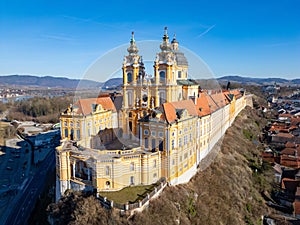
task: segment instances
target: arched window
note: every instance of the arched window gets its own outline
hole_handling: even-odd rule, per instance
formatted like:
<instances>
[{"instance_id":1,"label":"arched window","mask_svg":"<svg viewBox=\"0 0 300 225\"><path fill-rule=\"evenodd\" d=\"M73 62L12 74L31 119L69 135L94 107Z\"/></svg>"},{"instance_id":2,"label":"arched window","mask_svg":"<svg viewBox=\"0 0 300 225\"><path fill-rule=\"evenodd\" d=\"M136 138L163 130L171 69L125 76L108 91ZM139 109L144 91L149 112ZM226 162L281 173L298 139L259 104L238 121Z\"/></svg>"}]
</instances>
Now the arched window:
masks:
<instances>
[{"instance_id":1,"label":"arched window","mask_svg":"<svg viewBox=\"0 0 300 225\"><path fill-rule=\"evenodd\" d=\"M159 75L160 79L160 82L165 83L166 77L165 71L160 71Z\"/></svg>"},{"instance_id":2,"label":"arched window","mask_svg":"<svg viewBox=\"0 0 300 225\"><path fill-rule=\"evenodd\" d=\"M132 82L132 73L128 72L127 75L127 79L128 83Z\"/></svg>"}]
</instances>

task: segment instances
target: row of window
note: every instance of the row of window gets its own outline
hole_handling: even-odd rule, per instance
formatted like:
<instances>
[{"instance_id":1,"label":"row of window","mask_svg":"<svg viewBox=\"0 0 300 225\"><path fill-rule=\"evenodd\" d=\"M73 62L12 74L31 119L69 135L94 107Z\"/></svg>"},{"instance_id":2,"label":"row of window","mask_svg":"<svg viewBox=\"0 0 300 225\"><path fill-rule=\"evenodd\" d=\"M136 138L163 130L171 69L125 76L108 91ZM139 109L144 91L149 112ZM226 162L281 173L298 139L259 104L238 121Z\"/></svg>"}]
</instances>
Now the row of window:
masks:
<instances>
[{"instance_id":1,"label":"row of window","mask_svg":"<svg viewBox=\"0 0 300 225\"><path fill-rule=\"evenodd\" d=\"M150 146L152 150L154 150L158 147L159 150L162 151L164 150L164 142L163 140L157 139L157 142L156 139L152 138L154 139L151 139L151 146ZM144 141L146 150L147 149L149 148L149 142L148 138L145 138ZM158 146L157 144L158 142Z\"/></svg>"},{"instance_id":2,"label":"row of window","mask_svg":"<svg viewBox=\"0 0 300 225\"><path fill-rule=\"evenodd\" d=\"M149 130L145 129L144 131L144 135L149 135ZM151 131L151 136L156 136L156 131ZM161 137L163 137L163 135L164 137L163 132L158 132L158 136Z\"/></svg>"},{"instance_id":3,"label":"row of window","mask_svg":"<svg viewBox=\"0 0 300 225\"><path fill-rule=\"evenodd\" d=\"M106 166L105 169L105 174L106 176L110 176L111 172L111 170L110 166ZM135 171L135 166L134 162L131 162L130 165L130 169L129 167L130 171ZM157 166L157 161L155 158L153 161L153 168L156 168Z\"/></svg>"},{"instance_id":4,"label":"row of window","mask_svg":"<svg viewBox=\"0 0 300 225\"><path fill-rule=\"evenodd\" d=\"M160 82L165 82L166 76L166 75L165 71L161 71L159 72ZM133 77L132 72L128 72L127 75L127 82L130 83L133 81ZM177 74L177 76L179 79L182 78L182 71L178 71Z\"/></svg>"},{"instance_id":5,"label":"row of window","mask_svg":"<svg viewBox=\"0 0 300 225\"><path fill-rule=\"evenodd\" d=\"M69 132L68 128L65 128L64 131L64 135L65 139L67 137L71 139L69 140L80 140L81 136L81 133L79 129L75 130L75 136L74 135L74 130L72 129L71 128L70 134L69 136Z\"/></svg>"}]
</instances>

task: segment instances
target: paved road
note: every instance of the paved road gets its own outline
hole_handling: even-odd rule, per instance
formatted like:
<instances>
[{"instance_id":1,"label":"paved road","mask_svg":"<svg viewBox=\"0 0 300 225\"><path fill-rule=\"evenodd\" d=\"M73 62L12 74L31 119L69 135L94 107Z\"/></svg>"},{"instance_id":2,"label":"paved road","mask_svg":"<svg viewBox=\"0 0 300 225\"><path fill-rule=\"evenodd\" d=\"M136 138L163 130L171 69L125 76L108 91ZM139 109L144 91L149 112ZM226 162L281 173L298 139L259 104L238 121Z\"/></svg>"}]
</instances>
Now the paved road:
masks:
<instances>
[{"instance_id":1,"label":"paved road","mask_svg":"<svg viewBox=\"0 0 300 225\"><path fill-rule=\"evenodd\" d=\"M47 178L47 172L55 168L55 154L53 150L42 163L39 167L37 171L34 176L29 176L28 181L24 188L20 193L15 199L15 203L12 210L6 221L6 225L22 225L27 224L27 220L28 220L30 215L34 208L37 199L42 192L44 184Z\"/></svg>"},{"instance_id":2,"label":"paved road","mask_svg":"<svg viewBox=\"0 0 300 225\"><path fill-rule=\"evenodd\" d=\"M9 139L7 143L6 149L4 154L0 156L0 224L3 224L7 217L11 209L10 208L11 204L19 191L19 187L21 186L25 179L29 174L26 169L27 166L29 170L28 162L30 155L24 151L19 148L15 148L15 143L20 139Z\"/></svg>"}]
</instances>

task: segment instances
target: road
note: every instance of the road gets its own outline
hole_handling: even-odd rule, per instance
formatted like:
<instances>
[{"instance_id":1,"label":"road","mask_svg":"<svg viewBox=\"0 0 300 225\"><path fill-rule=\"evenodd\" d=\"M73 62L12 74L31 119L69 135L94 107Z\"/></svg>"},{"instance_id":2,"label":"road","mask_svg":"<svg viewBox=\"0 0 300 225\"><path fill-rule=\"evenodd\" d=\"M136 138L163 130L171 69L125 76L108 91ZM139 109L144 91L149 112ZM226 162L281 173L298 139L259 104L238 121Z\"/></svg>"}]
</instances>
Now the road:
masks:
<instances>
[{"instance_id":1,"label":"road","mask_svg":"<svg viewBox=\"0 0 300 225\"><path fill-rule=\"evenodd\" d=\"M24 188L18 195L14 200L13 208L9 211L11 212L7 219L5 224L10 225L22 225L27 224L28 218L29 220L30 215L34 208L38 197L42 193L44 184L47 178L47 172L55 169L55 153L51 152L45 159L37 169L37 171L32 177L32 175L28 177L28 181Z\"/></svg>"}]
</instances>

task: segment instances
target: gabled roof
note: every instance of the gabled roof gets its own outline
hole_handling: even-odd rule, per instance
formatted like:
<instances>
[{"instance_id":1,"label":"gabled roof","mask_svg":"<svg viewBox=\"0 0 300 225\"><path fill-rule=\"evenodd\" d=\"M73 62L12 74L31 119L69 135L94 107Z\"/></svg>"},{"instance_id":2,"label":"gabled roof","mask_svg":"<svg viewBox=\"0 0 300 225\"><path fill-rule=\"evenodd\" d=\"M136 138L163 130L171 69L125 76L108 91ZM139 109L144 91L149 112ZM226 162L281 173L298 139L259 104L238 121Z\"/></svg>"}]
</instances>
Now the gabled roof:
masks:
<instances>
[{"instance_id":1,"label":"gabled roof","mask_svg":"<svg viewBox=\"0 0 300 225\"><path fill-rule=\"evenodd\" d=\"M291 120L291 125L296 125L296 126L300 124L300 117L292 117Z\"/></svg>"},{"instance_id":2,"label":"gabled roof","mask_svg":"<svg viewBox=\"0 0 300 225\"><path fill-rule=\"evenodd\" d=\"M290 142L288 141L285 145L286 148L292 148L296 147L296 144L292 142Z\"/></svg>"},{"instance_id":3,"label":"gabled roof","mask_svg":"<svg viewBox=\"0 0 300 225\"><path fill-rule=\"evenodd\" d=\"M217 110L218 110L219 107L218 106L214 100L213 100L209 94L207 94L207 97L208 105L210 109L210 111L211 113Z\"/></svg>"},{"instance_id":4,"label":"gabled roof","mask_svg":"<svg viewBox=\"0 0 300 225\"><path fill-rule=\"evenodd\" d=\"M234 95L229 93L227 90L225 92L223 89L222 93L224 97L225 104L228 104L233 100L234 96Z\"/></svg>"},{"instance_id":5,"label":"gabled roof","mask_svg":"<svg viewBox=\"0 0 300 225\"><path fill-rule=\"evenodd\" d=\"M281 151L281 155L290 155L294 156L296 155L296 151L299 158L300 156L300 148L286 148Z\"/></svg>"},{"instance_id":6,"label":"gabled roof","mask_svg":"<svg viewBox=\"0 0 300 225\"><path fill-rule=\"evenodd\" d=\"M218 106L220 108L224 107L226 104L225 97L222 92L217 92L213 94L212 93L211 97Z\"/></svg>"},{"instance_id":7,"label":"gabled roof","mask_svg":"<svg viewBox=\"0 0 300 225\"><path fill-rule=\"evenodd\" d=\"M209 115L211 112L207 98L207 93L203 92L202 92L200 93L199 94L199 98L197 98L196 103L196 111L197 109L198 116L202 117L203 116Z\"/></svg>"},{"instance_id":8,"label":"gabled roof","mask_svg":"<svg viewBox=\"0 0 300 225\"><path fill-rule=\"evenodd\" d=\"M280 133L282 132L279 133L274 135L274 136L286 138L292 138L295 136L289 133Z\"/></svg>"},{"instance_id":9,"label":"gabled roof","mask_svg":"<svg viewBox=\"0 0 300 225\"><path fill-rule=\"evenodd\" d=\"M230 90L230 93L235 95L236 100L237 99L241 97L242 97L242 95L241 91L240 91L236 89L232 90Z\"/></svg>"},{"instance_id":10,"label":"gabled roof","mask_svg":"<svg viewBox=\"0 0 300 225\"><path fill-rule=\"evenodd\" d=\"M196 108L192 100L183 100L181 101L164 103L163 106L165 117L168 123L172 123L176 121L178 117L179 114L182 113L182 110L186 109L189 115L194 116L198 116Z\"/></svg>"},{"instance_id":11,"label":"gabled roof","mask_svg":"<svg viewBox=\"0 0 300 225\"><path fill-rule=\"evenodd\" d=\"M279 117L286 117L291 118L293 116L290 114L279 114L278 118Z\"/></svg>"},{"instance_id":12,"label":"gabled roof","mask_svg":"<svg viewBox=\"0 0 300 225\"><path fill-rule=\"evenodd\" d=\"M99 98L95 98L81 99L79 100L75 103L73 108L77 108L77 110L73 112L77 113L75 114L80 114L87 115L91 113L92 113L93 108L92 110L93 105L98 104L99 104L106 110L111 110L115 113L116 109L110 97L97 97Z\"/></svg>"}]
</instances>

